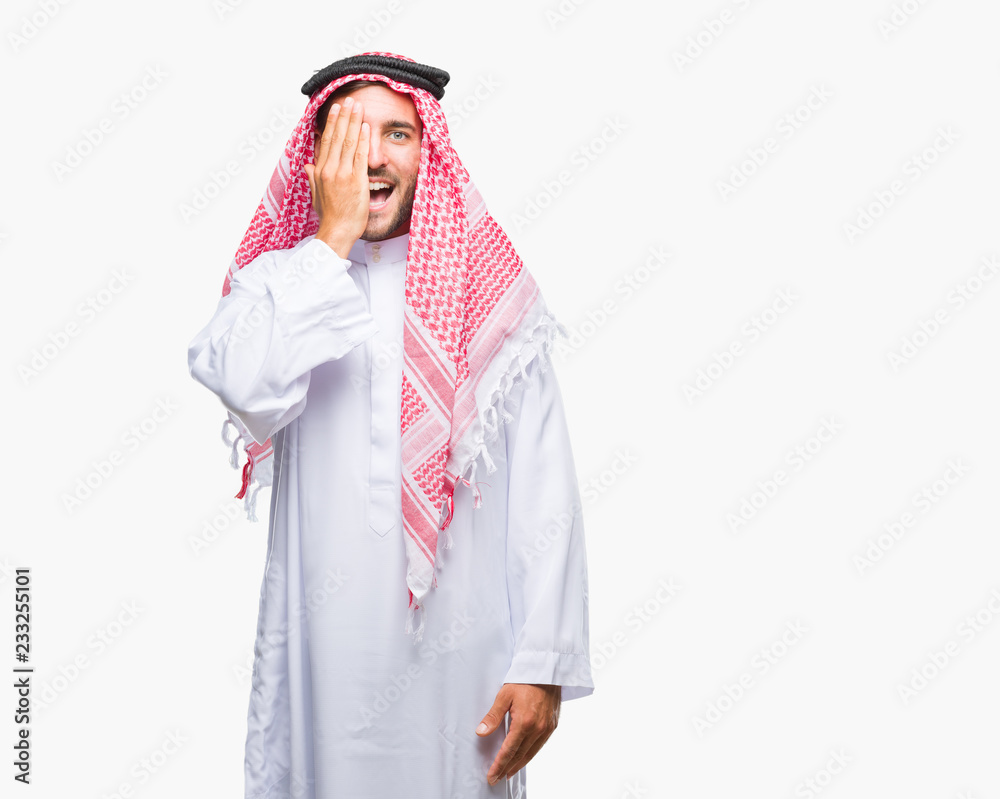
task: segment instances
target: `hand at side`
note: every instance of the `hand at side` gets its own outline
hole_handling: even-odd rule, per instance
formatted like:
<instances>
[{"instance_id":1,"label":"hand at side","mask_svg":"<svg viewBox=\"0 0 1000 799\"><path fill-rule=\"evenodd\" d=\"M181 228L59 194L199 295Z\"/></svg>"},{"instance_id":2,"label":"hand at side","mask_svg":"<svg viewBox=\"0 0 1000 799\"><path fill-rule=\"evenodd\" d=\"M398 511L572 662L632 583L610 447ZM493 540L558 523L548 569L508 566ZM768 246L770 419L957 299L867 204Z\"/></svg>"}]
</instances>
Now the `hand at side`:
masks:
<instances>
[{"instance_id":1,"label":"hand at side","mask_svg":"<svg viewBox=\"0 0 1000 799\"><path fill-rule=\"evenodd\" d=\"M556 728L561 704L561 685L505 683L498 693L493 705L475 732L481 736L490 735L500 724L508 711L511 718L510 728L496 757L487 774L489 784L495 784L499 779L510 777L522 768L532 759Z\"/></svg>"}]
</instances>

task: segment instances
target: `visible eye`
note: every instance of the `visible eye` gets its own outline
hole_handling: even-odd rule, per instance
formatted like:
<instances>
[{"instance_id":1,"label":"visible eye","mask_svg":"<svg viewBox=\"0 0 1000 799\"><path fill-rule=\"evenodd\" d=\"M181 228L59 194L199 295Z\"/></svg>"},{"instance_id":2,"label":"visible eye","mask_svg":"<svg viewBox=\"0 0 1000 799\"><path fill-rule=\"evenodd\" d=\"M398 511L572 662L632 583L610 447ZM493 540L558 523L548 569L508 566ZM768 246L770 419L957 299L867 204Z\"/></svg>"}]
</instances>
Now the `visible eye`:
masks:
<instances>
[{"instance_id":1,"label":"visible eye","mask_svg":"<svg viewBox=\"0 0 1000 799\"><path fill-rule=\"evenodd\" d=\"M402 141L409 137L408 135L402 131L396 130L398 131L392 131L391 134L392 135L400 134L399 135L401 138L394 140L398 141Z\"/></svg>"}]
</instances>

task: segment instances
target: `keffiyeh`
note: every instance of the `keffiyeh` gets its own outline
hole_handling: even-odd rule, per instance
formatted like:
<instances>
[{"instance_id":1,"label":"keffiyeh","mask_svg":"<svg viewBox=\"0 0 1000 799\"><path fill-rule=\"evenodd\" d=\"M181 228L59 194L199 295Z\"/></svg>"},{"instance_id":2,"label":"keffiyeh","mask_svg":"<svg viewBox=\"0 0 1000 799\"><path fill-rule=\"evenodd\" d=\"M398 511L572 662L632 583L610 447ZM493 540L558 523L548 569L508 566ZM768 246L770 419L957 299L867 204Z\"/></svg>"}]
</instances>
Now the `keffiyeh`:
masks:
<instances>
[{"instance_id":1,"label":"keffiyeh","mask_svg":"<svg viewBox=\"0 0 1000 799\"><path fill-rule=\"evenodd\" d=\"M450 549L454 491L461 481L473 491L475 508L483 501L474 481L480 457L489 474L496 470L487 445L498 437L500 424L513 418L504 406L514 385L526 379L525 366L536 356L545 369L555 333L567 334L565 328L549 313L538 288L505 234L490 214L451 144L445 116L439 103L448 74L390 52L355 55L318 72L302 89L312 95L289 139L260 204L227 272L221 295L228 295L233 274L264 252L293 247L305 237L316 233L319 225L303 165L313 161L313 126L318 109L334 90L352 80L380 81L411 98L423 124L417 181L410 223L405 282L404 357L401 397L402 489L401 497L409 595L406 633L413 633L414 611L422 610L414 641L420 641L426 616L423 599L436 584L435 561L439 532L447 532L445 547ZM223 428L223 438L232 449L231 464L238 469L237 448L242 441L247 457L237 498L244 498L249 518L255 521L256 494L261 487L271 485L273 458L271 439L259 445L231 412ZM227 426L234 425L240 435L229 442Z\"/></svg>"}]
</instances>

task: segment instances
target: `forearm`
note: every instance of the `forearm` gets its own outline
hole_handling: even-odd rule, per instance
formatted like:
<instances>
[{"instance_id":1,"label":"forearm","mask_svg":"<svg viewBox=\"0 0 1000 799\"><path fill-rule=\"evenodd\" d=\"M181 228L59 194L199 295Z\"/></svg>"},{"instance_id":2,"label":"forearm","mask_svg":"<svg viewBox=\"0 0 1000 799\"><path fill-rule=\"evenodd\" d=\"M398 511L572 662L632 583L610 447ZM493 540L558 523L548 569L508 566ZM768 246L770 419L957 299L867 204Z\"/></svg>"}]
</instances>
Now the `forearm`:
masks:
<instances>
[{"instance_id":1,"label":"forearm","mask_svg":"<svg viewBox=\"0 0 1000 799\"><path fill-rule=\"evenodd\" d=\"M212 319L194 338L187 349L190 375L219 396L224 405L242 420L256 441L261 443L303 411L312 368L344 355L379 329L345 264L325 243L313 239L288 256L271 252L243 268L232 279L230 293L221 300Z\"/></svg>"}]
</instances>

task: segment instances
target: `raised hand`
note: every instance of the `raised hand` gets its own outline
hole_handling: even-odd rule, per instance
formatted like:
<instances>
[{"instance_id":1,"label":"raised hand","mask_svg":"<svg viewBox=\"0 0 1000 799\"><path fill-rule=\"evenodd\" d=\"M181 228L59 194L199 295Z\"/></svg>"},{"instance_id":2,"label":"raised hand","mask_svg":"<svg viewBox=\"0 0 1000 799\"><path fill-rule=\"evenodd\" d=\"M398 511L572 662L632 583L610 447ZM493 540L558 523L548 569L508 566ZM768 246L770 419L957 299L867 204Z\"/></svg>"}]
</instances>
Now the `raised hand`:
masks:
<instances>
[{"instance_id":1,"label":"raised hand","mask_svg":"<svg viewBox=\"0 0 1000 799\"><path fill-rule=\"evenodd\" d=\"M315 209L320 219L320 225L316 237L324 241L342 258L347 258L352 245L366 230L370 201L368 167L370 136L369 124L363 122L363 105L347 96L342 107L338 104L332 105L323 131L317 145L313 164L306 164L304 168L308 179Z\"/></svg>"}]
</instances>

